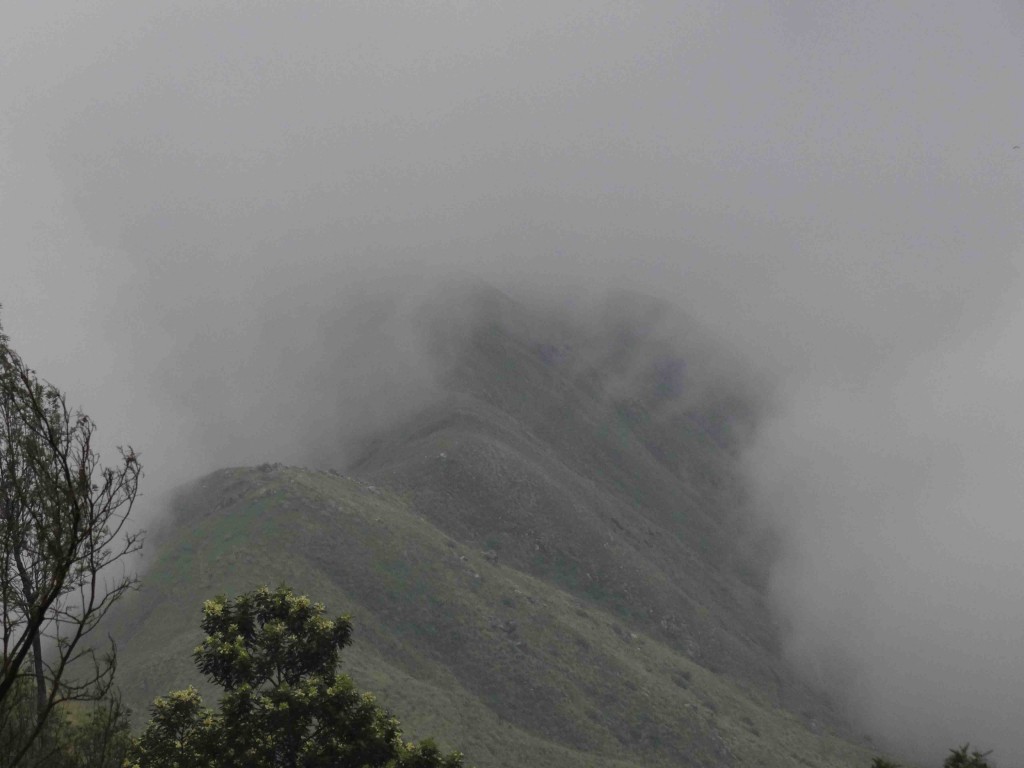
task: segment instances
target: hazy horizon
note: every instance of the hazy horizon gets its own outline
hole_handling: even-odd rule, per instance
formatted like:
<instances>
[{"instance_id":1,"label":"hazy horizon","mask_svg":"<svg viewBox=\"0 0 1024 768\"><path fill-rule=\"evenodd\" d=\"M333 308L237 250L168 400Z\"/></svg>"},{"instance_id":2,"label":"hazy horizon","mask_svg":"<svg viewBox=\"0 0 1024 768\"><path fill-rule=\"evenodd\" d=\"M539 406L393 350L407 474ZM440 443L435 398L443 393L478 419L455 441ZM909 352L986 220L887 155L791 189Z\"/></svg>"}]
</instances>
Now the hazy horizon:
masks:
<instances>
[{"instance_id":1,"label":"hazy horizon","mask_svg":"<svg viewBox=\"0 0 1024 768\"><path fill-rule=\"evenodd\" d=\"M958 741L993 748L1002 764L1024 761L1018 718L1024 710L1024 517L1024 411L1019 407L1024 347L1024 99L1024 7L1017 3L753 3L277 4L170 2L157 5L91 1L9 4L0 16L0 211L6 236L0 317L15 349L97 420L105 445L130 442L143 453L149 497L222 464L302 461L340 434L367 431L430 393L430 368L409 329L415 303L451 275L472 275L518 295L547 297L628 288L668 300L692 316L766 379L774 403L744 456L757 510L786 542L771 585L790 653L882 743L936 759Z\"/></svg>"}]
</instances>

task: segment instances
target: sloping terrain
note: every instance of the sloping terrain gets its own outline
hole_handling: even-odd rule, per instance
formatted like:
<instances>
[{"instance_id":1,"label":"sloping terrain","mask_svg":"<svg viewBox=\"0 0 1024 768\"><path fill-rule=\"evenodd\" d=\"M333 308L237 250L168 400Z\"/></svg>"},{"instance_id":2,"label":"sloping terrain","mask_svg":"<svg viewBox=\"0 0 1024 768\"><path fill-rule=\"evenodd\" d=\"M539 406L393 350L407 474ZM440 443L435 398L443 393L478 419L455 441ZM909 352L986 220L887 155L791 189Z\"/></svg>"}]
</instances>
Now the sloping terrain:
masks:
<instances>
[{"instance_id":1,"label":"sloping terrain","mask_svg":"<svg viewBox=\"0 0 1024 768\"><path fill-rule=\"evenodd\" d=\"M285 583L353 617L357 638L345 658L351 675L395 711L412 736L436 735L444 745L465 750L470 764L488 766L867 765L868 753L834 735L842 724L780 661L775 629L763 597L771 543L746 522L735 456L754 409L726 376L705 375L717 362L704 346L666 326L665 308L630 297L584 324L554 315L542 317L485 288L446 299L459 313L430 311L425 322L441 372L441 393L433 406L370 440L346 476L278 466L217 471L182 494L138 594L121 606L110 628L122 648L119 679L136 708L169 689L199 682L189 656L198 639L199 606L210 595Z\"/></svg>"},{"instance_id":2,"label":"sloping terrain","mask_svg":"<svg viewBox=\"0 0 1024 768\"><path fill-rule=\"evenodd\" d=\"M655 637L633 630L617 616L450 537L414 511L408 499L353 479L295 468L225 469L201 481L182 502L178 528L161 543L161 553L146 575L145 587L124 605L111 629L123 640L119 678L129 700L139 706L161 692L199 682L189 652L199 642L199 608L203 600L219 591L231 594L264 583L286 583L325 602L332 611L352 614L357 638L344 657L349 673L397 713L411 736L436 735L444 744L462 749L476 766L866 765L867 753L809 725L754 689L709 670Z\"/></svg>"}]
</instances>

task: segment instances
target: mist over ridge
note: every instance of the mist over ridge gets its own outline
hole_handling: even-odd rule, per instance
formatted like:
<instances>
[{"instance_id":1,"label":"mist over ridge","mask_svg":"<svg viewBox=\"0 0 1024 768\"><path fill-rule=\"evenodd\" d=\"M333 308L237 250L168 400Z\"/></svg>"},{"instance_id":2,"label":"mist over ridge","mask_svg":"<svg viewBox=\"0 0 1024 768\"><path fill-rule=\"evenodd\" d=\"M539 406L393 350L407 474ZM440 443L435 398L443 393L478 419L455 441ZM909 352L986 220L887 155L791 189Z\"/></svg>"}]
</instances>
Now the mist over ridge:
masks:
<instances>
[{"instance_id":1,"label":"mist over ridge","mask_svg":"<svg viewBox=\"0 0 1024 768\"><path fill-rule=\"evenodd\" d=\"M1024 411L1020 409L1024 168L1024 108L1018 98L1024 19L1017 3L984 2L961 7L781 3L722 8L720 4L337 5L170 2L153 9L124 1L11 5L3 28L0 215L6 239L0 283L4 327L23 356L96 419L109 445L130 441L145 457L148 499L215 467L272 461L317 465L330 452L345 461L344 438L371 433L427 405L436 394L437 359L423 343L418 308L453 277L483 281L538 312L560 310L598 333L597 298L624 289L666 301L706 328L716 361L759 406L744 457L754 513L780 535L784 552L772 575L772 593L792 659L888 745L933 756L968 738L1008 763L1024 759L1018 718L1024 707L1022 524Z\"/></svg>"}]
</instances>

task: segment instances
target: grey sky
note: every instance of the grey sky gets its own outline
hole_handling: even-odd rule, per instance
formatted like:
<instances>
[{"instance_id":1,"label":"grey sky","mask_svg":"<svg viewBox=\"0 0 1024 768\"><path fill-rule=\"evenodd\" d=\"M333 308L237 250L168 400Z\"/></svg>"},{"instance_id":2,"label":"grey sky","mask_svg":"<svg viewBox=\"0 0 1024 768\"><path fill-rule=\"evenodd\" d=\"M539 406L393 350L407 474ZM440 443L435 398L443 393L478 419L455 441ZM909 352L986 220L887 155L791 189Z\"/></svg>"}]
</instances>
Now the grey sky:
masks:
<instances>
[{"instance_id":1,"label":"grey sky","mask_svg":"<svg viewBox=\"0 0 1024 768\"><path fill-rule=\"evenodd\" d=\"M9 2L0 11L0 212L5 241L0 286L4 326L29 361L86 407L111 442L132 440L146 456L150 483L159 490L218 463L305 459L297 445L323 445L328 427L365 428L411 399L428 379L402 322L412 297L446 273L468 270L501 285L629 286L669 297L721 335L775 379L779 404L748 457L761 508L788 534L788 554L774 577L779 609L789 619L793 654L866 713L875 732L911 742L977 740L1024 761L1018 721L1024 706L1023 474L1023 264L1024 118L1024 12L1017 2L401 3Z\"/></svg>"}]
</instances>

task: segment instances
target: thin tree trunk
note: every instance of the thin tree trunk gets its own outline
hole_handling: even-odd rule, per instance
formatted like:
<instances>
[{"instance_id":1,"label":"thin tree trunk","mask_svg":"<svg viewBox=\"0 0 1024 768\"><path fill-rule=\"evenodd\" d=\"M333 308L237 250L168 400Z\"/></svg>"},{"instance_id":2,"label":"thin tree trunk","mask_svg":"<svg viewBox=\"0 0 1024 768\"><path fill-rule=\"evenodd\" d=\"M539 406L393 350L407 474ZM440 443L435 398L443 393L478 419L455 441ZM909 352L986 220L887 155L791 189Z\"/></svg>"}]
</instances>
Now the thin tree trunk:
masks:
<instances>
[{"instance_id":1,"label":"thin tree trunk","mask_svg":"<svg viewBox=\"0 0 1024 768\"><path fill-rule=\"evenodd\" d=\"M47 689L45 677L40 635L38 633L33 637L32 646L33 660L36 689L37 716L40 723L45 718L47 701ZM26 600L26 611L30 613L35 606L37 595L30 573L24 564L19 554L16 553L15 558L23 585L23 589Z\"/></svg>"},{"instance_id":2,"label":"thin tree trunk","mask_svg":"<svg viewBox=\"0 0 1024 768\"><path fill-rule=\"evenodd\" d=\"M36 683L37 716L41 721L45 714L47 702L47 689L44 671L40 637L37 634L33 641L33 650L34 672Z\"/></svg>"}]
</instances>

